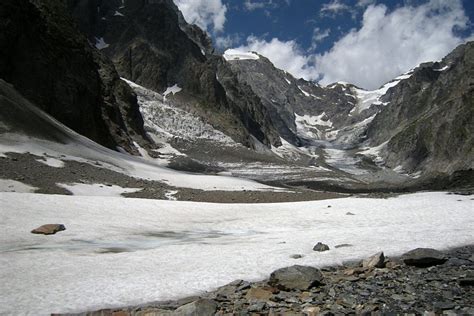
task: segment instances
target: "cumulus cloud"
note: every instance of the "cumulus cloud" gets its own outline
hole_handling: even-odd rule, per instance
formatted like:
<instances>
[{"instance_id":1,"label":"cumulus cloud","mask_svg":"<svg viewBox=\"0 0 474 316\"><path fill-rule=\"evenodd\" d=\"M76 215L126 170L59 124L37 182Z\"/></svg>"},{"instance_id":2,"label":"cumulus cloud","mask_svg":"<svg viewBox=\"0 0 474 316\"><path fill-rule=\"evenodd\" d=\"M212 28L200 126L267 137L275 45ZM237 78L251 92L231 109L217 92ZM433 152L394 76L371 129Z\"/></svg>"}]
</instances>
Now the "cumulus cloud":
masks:
<instances>
[{"instance_id":1,"label":"cumulus cloud","mask_svg":"<svg viewBox=\"0 0 474 316\"><path fill-rule=\"evenodd\" d=\"M247 44L237 48L240 50L255 51L271 60L276 67L287 71L296 77L311 80L320 80L320 84L328 84L337 81L343 81L350 82L367 89L374 89L423 62L439 60L447 54L458 45L474 37L474 33L466 38L462 38L456 34L456 30L464 29L468 26L469 20L466 16L460 0L431 0L419 6L406 5L389 12L385 5L369 5L365 11L360 29L353 29L334 44L330 50L323 54L312 54L310 49L306 52L301 49L295 41L282 41L276 38L269 41L252 36L247 39ZM313 35L314 44L323 39L326 35L324 30L316 29ZM367 5L370 1L358 1Z\"/></svg>"},{"instance_id":2,"label":"cumulus cloud","mask_svg":"<svg viewBox=\"0 0 474 316\"><path fill-rule=\"evenodd\" d=\"M417 65L422 62L440 59L464 40L453 33L456 28L466 28L468 21L460 0L445 1L439 0L432 0L420 6L403 6L389 13L385 5L370 5L366 10L363 16L362 27L358 30L352 30L337 42L329 52L315 57L317 69L323 76L321 83L326 84L339 80L351 82L362 87L372 89Z\"/></svg>"},{"instance_id":3,"label":"cumulus cloud","mask_svg":"<svg viewBox=\"0 0 474 316\"><path fill-rule=\"evenodd\" d=\"M280 41L279 39L275 38L269 41L252 36L247 38L247 45L238 47L237 50L242 51L254 51L268 58L276 67L284 70L290 73L297 78L304 78L308 80L316 80L318 75L316 69L311 64L311 56L305 56L301 49L295 41Z\"/></svg>"},{"instance_id":4,"label":"cumulus cloud","mask_svg":"<svg viewBox=\"0 0 474 316\"><path fill-rule=\"evenodd\" d=\"M221 0L174 0L174 2L182 13L186 21L191 24L195 24L204 30L208 31L211 30L215 33L223 31L226 18L227 7L223 4Z\"/></svg>"}]
</instances>

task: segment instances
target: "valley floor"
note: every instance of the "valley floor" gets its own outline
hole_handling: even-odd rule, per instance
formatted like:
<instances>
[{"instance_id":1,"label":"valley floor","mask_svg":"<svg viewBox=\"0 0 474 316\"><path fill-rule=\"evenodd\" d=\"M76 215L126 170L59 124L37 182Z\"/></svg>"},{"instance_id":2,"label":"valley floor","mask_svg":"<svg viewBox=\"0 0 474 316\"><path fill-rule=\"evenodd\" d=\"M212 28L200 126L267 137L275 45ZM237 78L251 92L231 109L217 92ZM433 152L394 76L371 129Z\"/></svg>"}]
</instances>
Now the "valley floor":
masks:
<instances>
[{"instance_id":1,"label":"valley floor","mask_svg":"<svg viewBox=\"0 0 474 316\"><path fill-rule=\"evenodd\" d=\"M298 264L318 267L341 264L345 261L363 258L383 250L387 256L394 256L417 247L429 247L441 249L474 243L472 210L474 202L472 196L449 194L444 192L411 194L383 199L353 197L309 202L261 204L218 204L96 196L69 196L2 192L0 196L0 245L0 293L0 314L32 314L67 313L134 305L201 294L238 279L257 281L265 278L275 269ZM47 223L62 223L67 229L52 236L32 235L30 230ZM327 243L332 250L321 253L312 251L312 247L319 241ZM351 244L347 247L334 247L342 244Z\"/></svg>"}]
</instances>

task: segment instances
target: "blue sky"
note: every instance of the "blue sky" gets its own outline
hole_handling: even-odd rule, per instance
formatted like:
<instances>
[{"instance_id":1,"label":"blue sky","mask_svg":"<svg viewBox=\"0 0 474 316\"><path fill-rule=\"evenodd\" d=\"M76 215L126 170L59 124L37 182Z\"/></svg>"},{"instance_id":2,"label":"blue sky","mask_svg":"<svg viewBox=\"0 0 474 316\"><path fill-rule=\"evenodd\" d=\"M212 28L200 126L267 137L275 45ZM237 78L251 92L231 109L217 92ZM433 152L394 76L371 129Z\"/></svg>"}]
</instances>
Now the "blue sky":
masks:
<instances>
[{"instance_id":1,"label":"blue sky","mask_svg":"<svg viewBox=\"0 0 474 316\"><path fill-rule=\"evenodd\" d=\"M473 0L270 0L175 0L187 21L198 25L209 33L220 52L230 48L256 51L267 57L278 67L288 71L296 77L300 77L324 84L336 81L347 81L368 89L375 88L424 61L438 60L458 45L473 38L474 4Z\"/></svg>"}]
</instances>

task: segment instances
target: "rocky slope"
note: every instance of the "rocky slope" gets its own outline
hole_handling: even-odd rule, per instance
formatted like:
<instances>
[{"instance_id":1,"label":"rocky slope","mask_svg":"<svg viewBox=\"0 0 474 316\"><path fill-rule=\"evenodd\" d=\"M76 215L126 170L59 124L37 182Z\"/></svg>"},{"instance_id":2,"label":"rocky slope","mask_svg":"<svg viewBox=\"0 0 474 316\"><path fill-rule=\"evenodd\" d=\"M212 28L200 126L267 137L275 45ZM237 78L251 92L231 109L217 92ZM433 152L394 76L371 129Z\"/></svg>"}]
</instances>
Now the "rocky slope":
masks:
<instances>
[{"instance_id":1,"label":"rocky slope","mask_svg":"<svg viewBox=\"0 0 474 316\"><path fill-rule=\"evenodd\" d=\"M253 137L265 145L279 145L278 135L268 117L268 113L251 90L244 85L235 85L233 79L226 76L226 64L220 56L212 54L213 49L206 34L195 26L188 25L177 8L171 0L162 0L148 1L138 0L116 1L108 0L97 3L91 0L70 0L69 8L83 31L115 64L120 75L136 83L160 93L166 92L169 87L176 87L181 92L167 101L206 119L212 125L237 141L251 147L254 143ZM222 85L216 77L218 69L222 72L225 81Z\"/></svg>"},{"instance_id":2,"label":"rocky slope","mask_svg":"<svg viewBox=\"0 0 474 316\"><path fill-rule=\"evenodd\" d=\"M422 170L427 173L436 174L450 174L458 170L468 170L474 167L474 103L474 41L460 46L439 62L426 63L419 66L410 77L389 90L382 100L389 103L375 118L367 130L367 136L371 145L380 145L388 141L382 155L386 165L393 168L397 167L408 172L412 172Z\"/></svg>"},{"instance_id":3,"label":"rocky slope","mask_svg":"<svg viewBox=\"0 0 474 316\"><path fill-rule=\"evenodd\" d=\"M148 315L178 316L185 315L314 315L381 314L434 314L467 315L474 312L472 287L474 283L472 271L474 266L473 246L466 246L442 253L433 249L418 248L407 253L400 258L385 258L382 252L360 262L348 262L342 266L324 268L320 270L313 267L297 265L274 271L266 281L252 282L237 280L212 292L175 301L149 304L143 306L103 310L85 313L90 316L115 315L137 316ZM294 255L296 263L299 256Z\"/></svg>"},{"instance_id":4,"label":"rocky slope","mask_svg":"<svg viewBox=\"0 0 474 316\"><path fill-rule=\"evenodd\" d=\"M37 106L77 132L101 144L114 149L119 146L132 153L137 152L132 145L133 140L145 145L147 141L143 128L143 124L134 93L119 77L112 63L88 43L87 39L77 30L73 21L69 16L63 2L58 0L36 1L18 0L7 0L0 3L0 16L2 20L0 27L0 78L11 84L23 95Z\"/></svg>"}]
</instances>

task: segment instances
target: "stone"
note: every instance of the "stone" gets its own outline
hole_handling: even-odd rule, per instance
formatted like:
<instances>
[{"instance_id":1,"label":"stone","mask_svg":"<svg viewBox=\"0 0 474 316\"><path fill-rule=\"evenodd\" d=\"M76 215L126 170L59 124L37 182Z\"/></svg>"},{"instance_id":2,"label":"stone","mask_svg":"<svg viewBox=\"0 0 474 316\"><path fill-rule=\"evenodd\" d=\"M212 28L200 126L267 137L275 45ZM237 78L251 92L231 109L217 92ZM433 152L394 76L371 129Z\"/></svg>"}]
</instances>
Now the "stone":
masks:
<instances>
[{"instance_id":1,"label":"stone","mask_svg":"<svg viewBox=\"0 0 474 316\"><path fill-rule=\"evenodd\" d=\"M350 244L344 243L346 244L339 244L333 247L338 248L351 247L354 245Z\"/></svg>"},{"instance_id":2,"label":"stone","mask_svg":"<svg viewBox=\"0 0 474 316\"><path fill-rule=\"evenodd\" d=\"M314 251L322 252L330 250L329 246L320 242L318 242L313 248Z\"/></svg>"},{"instance_id":3,"label":"stone","mask_svg":"<svg viewBox=\"0 0 474 316\"><path fill-rule=\"evenodd\" d=\"M46 224L32 230L31 233L35 234L39 234L50 235L55 234L58 232L66 230L65 226L62 224Z\"/></svg>"},{"instance_id":4,"label":"stone","mask_svg":"<svg viewBox=\"0 0 474 316\"><path fill-rule=\"evenodd\" d=\"M296 289L303 290L307 290L311 288L322 284L324 278L320 270L313 267L307 266L295 265L293 266L279 269L271 273L270 277L269 284L279 287L279 288L291 290Z\"/></svg>"},{"instance_id":5,"label":"stone","mask_svg":"<svg viewBox=\"0 0 474 316\"><path fill-rule=\"evenodd\" d=\"M362 262L362 267L366 269L381 268L385 267L385 257L383 252L379 252L366 259L365 258Z\"/></svg>"},{"instance_id":6,"label":"stone","mask_svg":"<svg viewBox=\"0 0 474 316\"><path fill-rule=\"evenodd\" d=\"M320 308L316 306L306 306L302 311L304 315L309 316L317 316L319 314L320 310Z\"/></svg>"},{"instance_id":7,"label":"stone","mask_svg":"<svg viewBox=\"0 0 474 316\"><path fill-rule=\"evenodd\" d=\"M303 255L299 254L294 254L289 257L293 259L298 259L303 258Z\"/></svg>"},{"instance_id":8,"label":"stone","mask_svg":"<svg viewBox=\"0 0 474 316\"><path fill-rule=\"evenodd\" d=\"M351 212L347 212L346 215L355 215L355 214Z\"/></svg>"},{"instance_id":9,"label":"stone","mask_svg":"<svg viewBox=\"0 0 474 316\"><path fill-rule=\"evenodd\" d=\"M270 291L262 288L250 288L247 293L246 295L246 299L250 301L255 301L253 300L260 301L268 301L273 295L274 294Z\"/></svg>"},{"instance_id":10,"label":"stone","mask_svg":"<svg viewBox=\"0 0 474 316\"><path fill-rule=\"evenodd\" d=\"M260 302L253 304L249 306L248 310L251 312L260 312L265 309L266 305L266 303L264 302Z\"/></svg>"},{"instance_id":11,"label":"stone","mask_svg":"<svg viewBox=\"0 0 474 316\"><path fill-rule=\"evenodd\" d=\"M431 248L417 248L406 253L402 255L401 259L406 265L420 267L429 267L442 264L447 261L447 257L443 253Z\"/></svg>"},{"instance_id":12,"label":"stone","mask_svg":"<svg viewBox=\"0 0 474 316\"><path fill-rule=\"evenodd\" d=\"M214 316L217 310L217 304L213 300L205 299L199 299L195 301L182 306L175 310L173 314L175 316Z\"/></svg>"}]
</instances>

